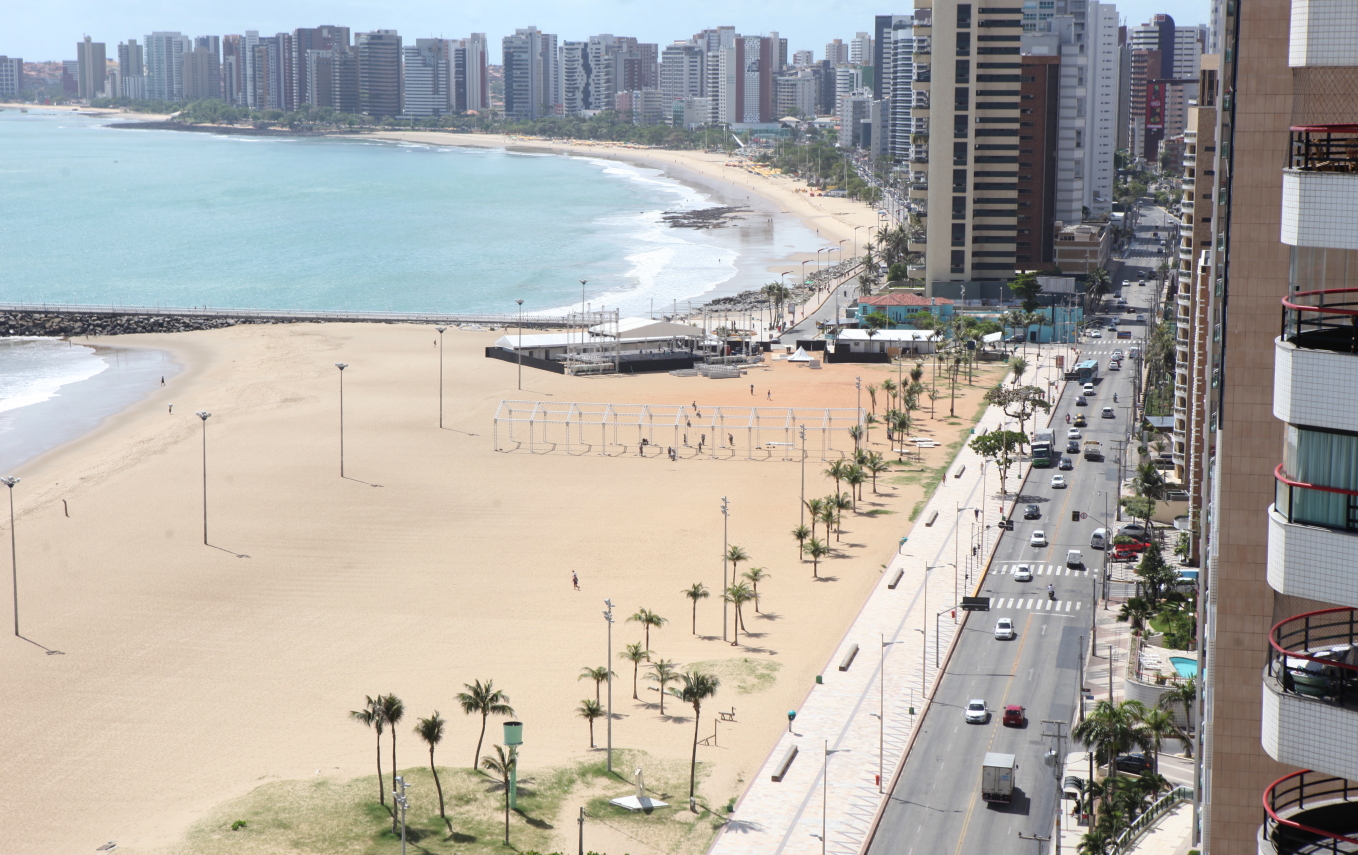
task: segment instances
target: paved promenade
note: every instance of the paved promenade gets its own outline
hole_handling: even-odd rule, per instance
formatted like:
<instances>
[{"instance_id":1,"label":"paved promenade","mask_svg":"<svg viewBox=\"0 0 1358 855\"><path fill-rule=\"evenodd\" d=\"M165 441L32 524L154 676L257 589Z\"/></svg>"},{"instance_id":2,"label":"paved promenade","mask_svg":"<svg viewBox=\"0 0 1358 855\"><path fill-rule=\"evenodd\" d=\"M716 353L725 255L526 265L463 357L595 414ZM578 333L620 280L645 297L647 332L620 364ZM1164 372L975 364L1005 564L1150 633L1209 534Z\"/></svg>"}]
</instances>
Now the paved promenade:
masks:
<instances>
[{"instance_id":1,"label":"paved promenade","mask_svg":"<svg viewBox=\"0 0 1358 855\"><path fill-rule=\"evenodd\" d=\"M859 854L920 715L965 614L954 610L955 600L980 584L974 573L968 579L954 567L955 548L965 572L967 544L976 509L983 509L984 539L977 564L985 567L997 541L994 521L1012 508L1026 465L1010 472L1008 497L1001 501L997 471L966 446L950 464L946 476L824 668L822 685L815 685L799 709L791 730L782 736L738 804L731 821L716 838L710 851L715 855L811 855L822 851L844 855ZM1029 347L1030 369L1021 382L1045 388L1050 379L1061 383L1049 348ZM1017 425L996 408L987 409L975 433ZM793 746L799 751L780 783L771 778ZM838 670L855 646L858 651L847 671ZM953 542L960 518L963 541L959 549Z\"/></svg>"}]
</instances>

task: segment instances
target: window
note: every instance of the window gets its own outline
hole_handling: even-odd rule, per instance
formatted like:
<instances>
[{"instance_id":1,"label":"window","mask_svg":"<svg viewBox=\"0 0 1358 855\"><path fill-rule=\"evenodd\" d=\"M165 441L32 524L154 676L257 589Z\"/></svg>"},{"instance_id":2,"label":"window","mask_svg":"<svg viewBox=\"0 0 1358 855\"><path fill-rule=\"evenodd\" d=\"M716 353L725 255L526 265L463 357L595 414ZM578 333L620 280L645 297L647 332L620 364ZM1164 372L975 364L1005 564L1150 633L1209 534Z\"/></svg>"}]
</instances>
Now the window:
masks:
<instances>
[{"instance_id":1,"label":"window","mask_svg":"<svg viewBox=\"0 0 1358 855\"><path fill-rule=\"evenodd\" d=\"M970 60L956 60L955 71L955 83L960 84L965 84L970 82Z\"/></svg>"},{"instance_id":2,"label":"window","mask_svg":"<svg viewBox=\"0 0 1358 855\"><path fill-rule=\"evenodd\" d=\"M958 87L955 90L954 110L959 111L966 111L969 107L969 88L965 87Z\"/></svg>"},{"instance_id":3,"label":"window","mask_svg":"<svg viewBox=\"0 0 1358 855\"><path fill-rule=\"evenodd\" d=\"M966 224L964 223L953 223L951 227L951 246L956 247L964 247L966 244Z\"/></svg>"},{"instance_id":4,"label":"window","mask_svg":"<svg viewBox=\"0 0 1358 855\"><path fill-rule=\"evenodd\" d=\"M1030 162L1020 162L1019 164L1020 168L1027 170L1031 170L1034 166L1034 164Z\"/></svg>"},{"instance_id":5,"label":"window","mask_svg":"<svg viewBox=\"0 0 1358 855\"><path fill-rule=\"evenodd\" d=\"M1303 428L1287 425L1283 458L1284 470L1291 479L1344 490L1358 490L1358 435ZM1288 520L1336 528L1358 528L1358 497L1288 486L1278 481L1275 498L1277 508Z\"/></svg>"},{"instance_id":6,"label":"window","mask_svg":"<svg viewBox=\"0 0 1358 855\"><path fill-rule=\"evenodd\" d=\"M953 192L958 193L966 193L967 169L954 169L952 178L953 186Z\"/></svg>"},{"instance_id":7,"label":"window","mask_svg":"<svg viewBox=\"0 0 1358 855\"><path fill-rule=\"evenodd\" d=\"M972 16L972 4L958 4L957 9L957 28L970 28Z\"/></svg>"},{"instance_id":8,"label":"window","mask_svg":"<svg viewBox=\"0 0 1358 855\"><path fill-rule=\"evenodd\" d=\"M951 268L950 272L955 273L964 273L966 262L965 250L951 250Z\"/></svg>"},{"instance_id":9,"label":"window","mask_svg":"<svg viewBox=\"0 0 1358 855\"><path fill-rule=\"evenodd\" d=\"M953 146L953 164L956 166L965 166L968 162L967 142L955 142Z\"/></svg>"},{"instance_id":10,"label":"window","mask_svg":"<svg viewBox=\"0 0 1358 855\"><path fill-rule=\"evenodd\" d=\"M968 114L954 114L954 135L955 139L966 139L968 132L969 118Z\"/></svg>"},{"instance_id":11,"label":"window","mask_svg":"<svg viewBox=\"0 0 1358 855\"><path fill-rule=\"evenodd\" d=\"M971 32L958 32L956 35L956 56L969 56L971 47Z\"/></svg>"},{"instance_id":12,"label":"window","mask_svg":"<svg viewBox=\"0 0 1358 855\"><path fill-rule=\"evenodd\" d=\"M953 196L952 201L952 211L954 219L966 219L966 196Z\"/></svg>"}]
</instances>

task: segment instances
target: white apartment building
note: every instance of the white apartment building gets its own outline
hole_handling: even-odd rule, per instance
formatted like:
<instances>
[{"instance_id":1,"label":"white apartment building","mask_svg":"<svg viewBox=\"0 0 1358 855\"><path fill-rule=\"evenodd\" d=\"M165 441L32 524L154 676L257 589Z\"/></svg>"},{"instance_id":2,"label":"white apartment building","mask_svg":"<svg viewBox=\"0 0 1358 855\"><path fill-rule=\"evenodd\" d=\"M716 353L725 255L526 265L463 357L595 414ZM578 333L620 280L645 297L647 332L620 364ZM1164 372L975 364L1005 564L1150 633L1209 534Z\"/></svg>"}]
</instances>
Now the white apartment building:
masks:
<instances>
[{"instance_id":1,"label":"white apartment building","mask_svg":"<svg viewBox=\"0 0 1358 855\"><path fill-rule=\"evenodd\" d=\"M676 42L661 51L660 80L660 88L667 100L673 101L693 97L699 97L705 94L705 73L706 55L701 46L688 42Z\"/></svg>"},{"instance_id":2,"label":"white apartment building","mask_svg":"<svg viewBox=\"0 0 1358 855\"><path fill-rule=\"evenodd\" d=\"M858 32L849 44L849 65L872 65L874 56L872 35L866 32Z\"/></svg>"},{"instance_id":3,"label":"white apartment building","mask_svg":"<svg viewBox=\"0 0 1358 855\"><path fill-rule=\"evenodd\" d=\"M799 68L811 67L814 63L814 52L810 50L800 50L793 53L792 63L794 67Z\"/></svg>"},{"instance_id":4,"label":"white apartment building","mask_svg":"<svg viewBox=\"0 0 1358 855\"><path fill-rule=\"evenodd\" d=\"M183 53L191 48L191 39L178 32L154 32L144 37L147 97L152 100L179 101L184 98L183 73Z\"/></svg>"},{"instance_id":5,"label":"white apartment building","mask_svg":"<svg viewBox=\"0 0 1358 855\"><path fill-rule=\"evenodd\" d=\"M579 115L587 109L588 83L588 43L581 41L563 41L560 48L560 64L562 103L562 110L565 115Z\"/></svg>"},{"instance_id":6,"label":"white apartment building","mask_svg":"<svg viewBox=\"0 0 1358 855\"><path fill-rule=\"evenodd\" d=\"M825 46L825 56L832 66L847 65L850 61L850 46L839 39L834 39Z\"/></svg>"},{"instance_id":7,"label":"white apartment building","mask_svg":"<svg viewBox=\"0 0 1358 855\"><path fill-rule=\"evenodd\" d=\"M404 46L404 115L416 118L439 116L449 113L451 108L449 46L447 40L428 38L415 40L415 44Z\"/></svg>"}]
</instances>

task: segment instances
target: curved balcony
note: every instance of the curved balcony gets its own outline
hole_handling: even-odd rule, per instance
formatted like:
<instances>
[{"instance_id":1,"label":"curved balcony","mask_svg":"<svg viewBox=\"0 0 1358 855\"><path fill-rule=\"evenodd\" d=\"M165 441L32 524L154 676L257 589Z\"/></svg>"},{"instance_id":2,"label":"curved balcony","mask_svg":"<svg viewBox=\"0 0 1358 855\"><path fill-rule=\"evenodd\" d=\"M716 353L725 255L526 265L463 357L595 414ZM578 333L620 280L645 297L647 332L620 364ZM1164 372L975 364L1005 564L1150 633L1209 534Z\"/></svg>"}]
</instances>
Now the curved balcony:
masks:
<instances>
[{"instance_id":1,"label":"curved balcony","mask_svg":"<svg viewBox=\"0 0 1358 855\"><path fill-rule=\"evenodd\" d=\"M1353 227L1358 221L1358 125L1292 126L1289 165L1284 171L1281 242L1294 246L1358 249L1358 230Z\"/></svg>"},{"instance_id":2,"label":"curved balcony","mask_svg":"<svg viewBox=\"0 0 1358 855\"><path fill-rule=\"evenodd\" d=\"M1358 777L1358 742L1350 737L1358 728L1358 609L1336 608L1303 614L1276 623L1269 633L1269 649L1263 684L1263 705L1261 721L1261 742L1267 753L1279 762L1336 775Z\"/></svg>"},{"instance_id":3,"label":"curved balcony","mask_svg":"<svg viewBox=\"0 0 1358 855\"><path fill-rule=\"evenodd\" d=\"M1284 422L1345 431L1353 430L1353 408L1348 393L1358 388L1358 288L1298 292L1282 300L1281 336L1275 342L1275 354L1273 407L1275 416Z\"/></svg>"},{"instance_id":4,"label":"curved balcony","mask_svg":"<svg viewBox=\"0 0 1358 855\"><path fill-rule=\"evenodd\" d=\"M1299 771L1283 777L1272 783L1263 793L1264 823L1260 830L1258 849L1259 855L1312 855L1316 853L1358 853L1358 787L1342 778L1328 776L1311 771Z\"/></svg>"}]
</instances>

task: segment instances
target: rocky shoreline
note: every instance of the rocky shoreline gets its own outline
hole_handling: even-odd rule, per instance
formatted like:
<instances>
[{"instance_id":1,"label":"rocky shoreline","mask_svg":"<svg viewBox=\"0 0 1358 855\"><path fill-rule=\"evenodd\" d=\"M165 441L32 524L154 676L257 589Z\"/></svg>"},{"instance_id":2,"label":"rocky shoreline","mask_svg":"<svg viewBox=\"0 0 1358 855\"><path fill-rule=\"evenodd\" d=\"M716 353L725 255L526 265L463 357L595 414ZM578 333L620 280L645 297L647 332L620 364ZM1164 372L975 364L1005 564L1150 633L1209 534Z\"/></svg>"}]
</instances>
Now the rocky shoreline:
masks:
<instances>
[{"instance_id":1,"label":"rocky shoreline","mask_svg":"<svg viewBox=\"0 0 1358 855\"><path fill-rule=\"evenodd\" d=\"M78 313L23 312L0 312L0 336L39 336L43 337L104 336L152 333L174 333L223 328L246 323L287 323L288 321L269 319L117 314Z\"/></svg>"}]
</instances>

